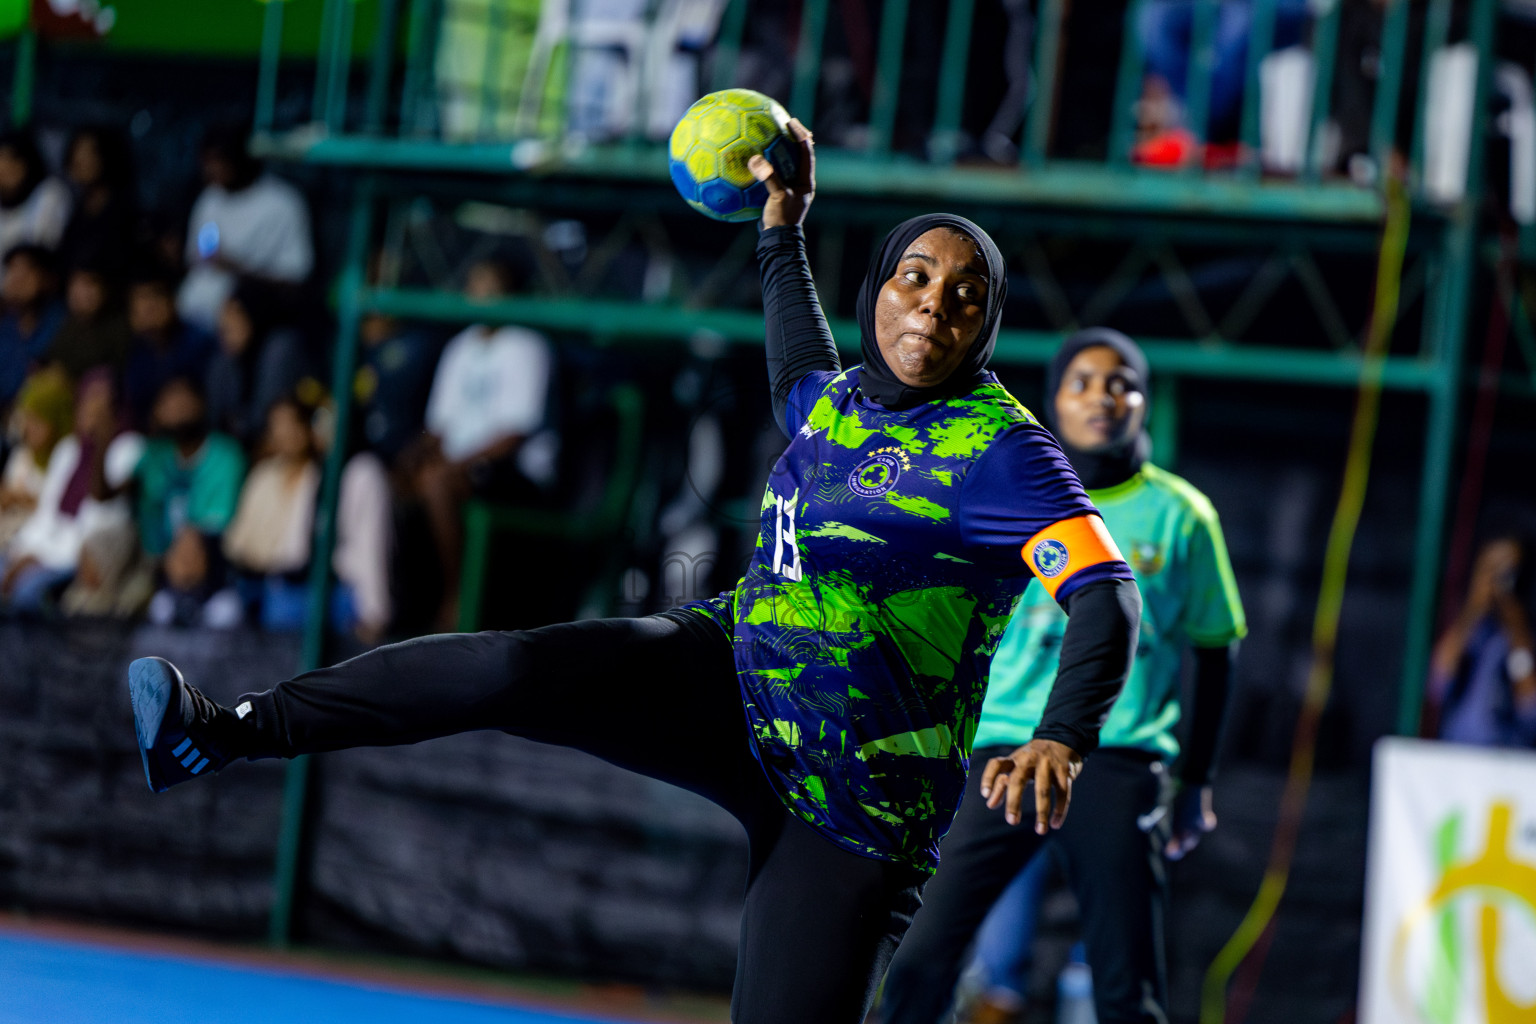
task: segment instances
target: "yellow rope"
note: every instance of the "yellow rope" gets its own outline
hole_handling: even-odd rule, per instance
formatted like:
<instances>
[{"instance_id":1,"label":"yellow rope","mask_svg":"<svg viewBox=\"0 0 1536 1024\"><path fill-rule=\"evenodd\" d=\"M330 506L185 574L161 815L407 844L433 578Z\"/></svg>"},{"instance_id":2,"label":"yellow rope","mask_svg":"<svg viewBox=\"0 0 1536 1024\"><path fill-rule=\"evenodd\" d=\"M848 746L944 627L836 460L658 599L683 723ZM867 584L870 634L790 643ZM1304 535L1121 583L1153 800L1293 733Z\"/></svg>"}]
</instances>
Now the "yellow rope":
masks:
<instances>
[{"instance_id":1,"label":"yellow rope","mask_svg":"<svg viewBox=\"0 0 1536 1024\"><path fill-rule=\"evenodd\" d=\"M1397 314L1402 269L1410 223L1410 206L1402 183L1389 177L1386 192L1386 218L1380 247L1374 304L1365 349L1342 486L1329 535L1313 629L1312 656L1308 682L1293 741L1292 756L1269 861L1260 889L1241 923L1207 970L1202 993L1200 1024L1225 1024L1228 982L1271 923L1287 886L1299 829L1313 773L1318 726L1333 685L1335 653L1349 560L1369 481L1371 455L1379 418L1382 372Z\"/></svg>"}]
</instances>

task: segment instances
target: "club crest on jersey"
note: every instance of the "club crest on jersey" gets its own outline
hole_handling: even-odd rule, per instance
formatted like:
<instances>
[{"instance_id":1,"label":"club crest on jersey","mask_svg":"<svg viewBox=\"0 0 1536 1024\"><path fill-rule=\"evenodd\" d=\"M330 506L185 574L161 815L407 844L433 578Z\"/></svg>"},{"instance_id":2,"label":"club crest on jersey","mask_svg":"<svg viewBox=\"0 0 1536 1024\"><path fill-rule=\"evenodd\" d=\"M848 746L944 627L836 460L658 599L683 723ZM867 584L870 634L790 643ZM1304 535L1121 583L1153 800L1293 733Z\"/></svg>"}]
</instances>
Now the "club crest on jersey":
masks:
<instances>
[{"instance_id":1,"label":"club crest on jersey","mask_svg":"<svg viewBox=\"0 0 1536 1024\"><path fill-rule=\"evenodd\" d=\"M910 468L910 460L900 448L887 447L878 449L851 471L848 480L848 486L856 495L868 498L877 497L886 493L894 486L903 470Z\"/></svg>"},{"instance_id":2,"label":"club crest on jersey","mask_svg":"<svg viewBox=\"0 0 1536 1024\"><path fill-rule=\"evenodd\" d=\"M1130 564L1138 575L1153 575L1161 571L1165 561L1161 545L1147 542L1133 541L1129 546Z\"/></svg>"},{"instance_id":3,"label":"club crest on jersey","mask_svg":"<svg viewBox=\"0 0 1536 1024\"><path fill-rule=\"evenodd\" d=\"M1035 546L1032 556L1034 566L1044 578L1054 578L1060 575L1067 567L1070 557L1067 547L1059 541L1052 539L1046 539Z\"/></svg>"}]
</instances>

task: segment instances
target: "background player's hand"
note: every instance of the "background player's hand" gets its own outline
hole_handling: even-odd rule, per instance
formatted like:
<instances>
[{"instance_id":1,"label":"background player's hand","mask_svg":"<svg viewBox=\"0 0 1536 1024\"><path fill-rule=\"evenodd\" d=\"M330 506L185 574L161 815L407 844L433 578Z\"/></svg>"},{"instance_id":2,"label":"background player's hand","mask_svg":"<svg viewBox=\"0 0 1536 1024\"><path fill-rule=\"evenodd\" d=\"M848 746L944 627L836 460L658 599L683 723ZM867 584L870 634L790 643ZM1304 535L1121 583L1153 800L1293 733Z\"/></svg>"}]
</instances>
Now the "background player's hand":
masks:
<instances>
[{"instance_id":1,"label":"background player's hand","mask_svg":"<svg viewBox=\"0 0 1536 1024\"><path fill-rule=\"evenodd\" d=\"M814 195L815 186L814 167L815 160L813 134L794 117L787 122L786 129L798 147L795 156L796 173L794 180L786 183L763 155L753 155L747 165L757 179L766 183L769 194L763 208L762 223L764 228L803 224Z\"/></svg>"},{"instance_id":2,"label":"background player's hand","mask_svg":"<svg viewBox=\"0 0 1536 1024\"><path fill-rule=\"evenodd\" d=\"M1005 820L1015 826L1022 820L1023 804L1027 793L1033 791L1035 807L1035 831L1043 836L1051 828L1060 828L1064 822L1070 801L1072 783L1082 768L1082 757L1066 745L1047 739L1036 739L1016 749L1010 756L990 759L985 767L980 790L990 809L1005 803Z\"/></svg>"},{"instance_id":3,"label":"background player's hand","mask_svg":"<svg viewBox=\"0 0 1536 1024\"><path fill-rule=\"evenodd\" d=\"M1212 804L1212 790L1210 786L1191 786L1180 791L1174 800L1170 836L1164 848L1164 855L1171 860L1180 860L1196 847L1204 834L1213 831L1217 824Z\"/></svg>"}]
</instances>

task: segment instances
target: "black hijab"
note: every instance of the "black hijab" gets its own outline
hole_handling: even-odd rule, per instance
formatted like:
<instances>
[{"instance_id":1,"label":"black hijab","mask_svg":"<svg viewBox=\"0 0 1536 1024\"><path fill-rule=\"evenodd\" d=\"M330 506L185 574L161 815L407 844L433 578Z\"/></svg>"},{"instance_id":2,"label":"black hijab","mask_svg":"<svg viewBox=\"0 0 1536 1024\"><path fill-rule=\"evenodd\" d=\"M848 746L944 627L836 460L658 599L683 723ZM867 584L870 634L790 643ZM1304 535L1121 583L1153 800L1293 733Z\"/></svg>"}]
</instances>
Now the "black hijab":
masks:
<instances>
[{"instance_id":1,"label":"black hijab","mask_svg":"<svg viewBox=\"0 0 1536 1024\"><path fill-rule=\"evenodd\" d=\"M1107 488L1124 482L1137 472L1150 455L1151 443L1145 427L1150 410L1150 380L1148 363L1142 350L1128 336L1111 328L1095 327L1081 330L1069 336L1061 345L1047 369L1045 400L1045 417L1085 487L1090 490ZM1060 434L1055 412L1056 398L1066 369L1073 359L1086 348L1105 346L1115 351L1125 365L1136 377L1136 388L1143 396L1142 430L1103 451L1089 452L1074 448Z\"/></svg>"},{"instance_id":2,"label":"black hijab","mask_svg":"<svg viewBox=\"0 0 1536 1024\"><path fill-rule=\"evenodd\" d=\"M1007 290L1006 269L1001 252L984 230L966 218L950 214L930 214L908 219L890 232L873 258L858 293L856 310L861 336L862 364L858 385L865 396L887 409L902 410L926 402L966 393L982 382L995 345ZM879 349L874 333L875 305L882 286L889 280L910 245L920 236L936 228L950 228L973 239L986 261L988 287L985 319L972 346L950 376L938 384L926 387L910 387L891 371Z\"/></svg>"}]
</instances>

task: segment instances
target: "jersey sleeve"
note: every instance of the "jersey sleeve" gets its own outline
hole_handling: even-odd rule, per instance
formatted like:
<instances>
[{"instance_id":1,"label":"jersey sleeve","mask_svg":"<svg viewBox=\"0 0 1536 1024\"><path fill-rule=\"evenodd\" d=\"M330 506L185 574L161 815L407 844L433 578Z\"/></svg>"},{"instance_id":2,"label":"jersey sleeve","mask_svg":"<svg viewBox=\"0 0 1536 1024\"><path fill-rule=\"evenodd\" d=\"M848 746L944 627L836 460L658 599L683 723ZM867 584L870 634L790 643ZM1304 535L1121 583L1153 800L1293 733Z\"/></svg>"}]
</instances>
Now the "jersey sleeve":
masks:
<instances>
[{"instance_id":1,"label":"jersey sleeve","mask_svg":"<svg viewBox=\"0 0 1536 1024\"><path fill-rule=\"evenodd\" d=\"M1108 579L1135 579L1062 450L1044 428L1034 424L1019 424L997 439L970 471L963 486L959 520L964 543L1006 571L1031 571L1057 602L1063 604L1073 591L1088 583Z\"/></svg>"},{"instance_id":2,"label":"jersey sleeve","mask_svg":"<svg viewBox=\"0 0 1536 1024\"><path fill-rule=\"evenodd\" d=\"M1241 638L1247 634L1246 620L1218 518L1213 507L1196 509L1194 527L1189 541L1188 570L1189 593L1181 628L1191 644L1201 647L1221 647Z\"/></svg>"},{"instance_id":3,"label":"jersey sleeve","mask_svg":"<svg viewBox=\"0 0 1536 1024\"><path fill-rule=\"evenodd\" d=\"M803 375L795 382L787 396L785 411L785 424L788 434L792 437L808 419L811 411L829 383L839 376L838 371L813 371Z\"/></svg>"}]
</instances>

